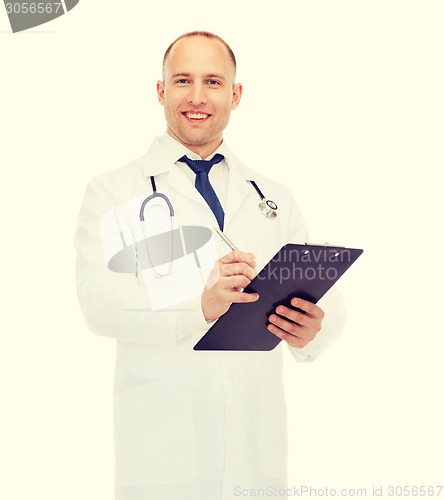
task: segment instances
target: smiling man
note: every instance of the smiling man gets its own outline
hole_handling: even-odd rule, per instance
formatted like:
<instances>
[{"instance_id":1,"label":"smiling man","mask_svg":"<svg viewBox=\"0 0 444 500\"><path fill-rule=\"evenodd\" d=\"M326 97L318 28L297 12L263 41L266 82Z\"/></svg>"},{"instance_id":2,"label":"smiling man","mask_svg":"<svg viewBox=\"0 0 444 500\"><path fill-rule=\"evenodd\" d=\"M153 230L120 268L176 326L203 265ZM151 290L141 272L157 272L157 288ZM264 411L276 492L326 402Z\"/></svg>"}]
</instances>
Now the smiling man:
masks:
<instances>
[{"instance_id":1,"label":"smiling man","mask_svg":"<svg viewBox=\"0 0 444 500\"><path fill-rule=\"evenodd\" d=\"M163 65L163 82L158 81L157 88L159 102L164 106L168 134L203 158L215 152L222 142L223 131L228 124L232 110L236 109L239 104L242 93L242 84L235 83L236 65L234 56L228 47L220 39L198 36L185 36L174 43L167 51Z\"/></svg>"},{"instance_id":2,"label":"smiling man","mask_svg":"<svg viewBox=\"0 0 444 500\"><path fill-rule=\"evenodd\" d=\"M293 302L301 311L279 306L269 316L268 331L283 340L274 350L267 352L194 351L193 347L206 332L213 322L225 314L233 303L246 303L261 300L257 294L242 292L258 272L284 244L308 241L306 227L296 204L286 187L247 168L232 153L223 139L223 132L242 98L242 85L236 82L236 59L230 47L218 36L205 32L191 32L180 37L170 45L164 56L162 81L157 82L157 96L166 113L167 133L155 139L145 156L120 169L100 175L89 184L80 214L76 239L78 296L87 322L94 333L117 339L114 418L116 462L116 500L226 500L238 497L240 491L278 491L281 500L287 477L287 441L282 352L286 345L295 361L312 361L339 335L344 319L342 301L335 289L329 290L318 306L294 296ZM119 274L110 270L103 249L106 242L114 241L128 249L128 238L136 235L143 220L143 209L139 214L140 200L152 199L154 194L168 199L165 210L174 216L179 226L220 227L242 249L227 253L223 241L213 240L218 256L212 272L205 277L206 283L192 299L158 310L151 305L147 289L151 286L141 279L140 258L136 244L134 273ZM266 217L258 208L260 199L251 178L278 204L280 216L273 218ZM168 283L168 273L154 275L153 283ZM110 214L117 219L111 224L104 224ZM117 215L122 204L127 208L123 216ZM110 232L105 228L115 228L117 239Z\"/></svg>"}]
</instances>

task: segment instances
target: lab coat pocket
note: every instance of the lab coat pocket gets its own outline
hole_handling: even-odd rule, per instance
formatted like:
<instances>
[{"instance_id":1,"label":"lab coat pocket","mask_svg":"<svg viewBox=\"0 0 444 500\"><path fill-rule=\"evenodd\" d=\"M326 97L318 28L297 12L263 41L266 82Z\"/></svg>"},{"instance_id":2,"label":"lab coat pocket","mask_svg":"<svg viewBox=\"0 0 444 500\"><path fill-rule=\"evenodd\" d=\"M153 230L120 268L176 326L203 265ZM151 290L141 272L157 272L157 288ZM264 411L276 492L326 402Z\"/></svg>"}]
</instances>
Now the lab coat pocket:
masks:
<instances>
[{"instance_id":1,"label":"lab coat pocket","mask_svg":"<svg viewBox=\"0 0 444 500\"><path fill-rule=\"evenodd\" d=\"M274 478L287 478L287 466L288 444L287 427L286 408L284 392L282 385L278 386L274 385L263 387L261 397L260 407L259 436L259 462L262 473L265 477Z\"/></svg>"},{"instance_id":2,"label":"lab coat pocket","mask_svg":"<svg viewBox=\"0 0 444 500\"><path fill-rule=\"evenodd\" d=\"M196 457L194 425L193 421L190 382L188 375L180 375L125 390L115 395L114 418L114 433L116 460L116 485L138 486L181 483L190 481L196 476Z\"/></svg>"}]
</instances>

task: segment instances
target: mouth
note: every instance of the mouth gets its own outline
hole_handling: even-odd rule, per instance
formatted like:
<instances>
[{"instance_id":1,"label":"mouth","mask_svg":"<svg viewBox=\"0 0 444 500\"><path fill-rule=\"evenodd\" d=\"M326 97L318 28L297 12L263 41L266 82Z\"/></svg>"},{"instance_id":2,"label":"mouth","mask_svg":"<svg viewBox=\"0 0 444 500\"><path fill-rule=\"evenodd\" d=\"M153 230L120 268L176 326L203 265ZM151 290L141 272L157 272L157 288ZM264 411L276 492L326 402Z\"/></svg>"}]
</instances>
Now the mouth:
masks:
<instances>
[{"instance_id":1,"label":"mouth","mask_svg":"<svg viewBox=\"0 0 444 500\"><path fill-rule=\"evenodd\" d=\"M206 113L199 112L195 112L185 111L187 112L182 112L182 115L189 120L195 122L202 122L208 119L211 115Z\"/></svg>"}]
</instances>

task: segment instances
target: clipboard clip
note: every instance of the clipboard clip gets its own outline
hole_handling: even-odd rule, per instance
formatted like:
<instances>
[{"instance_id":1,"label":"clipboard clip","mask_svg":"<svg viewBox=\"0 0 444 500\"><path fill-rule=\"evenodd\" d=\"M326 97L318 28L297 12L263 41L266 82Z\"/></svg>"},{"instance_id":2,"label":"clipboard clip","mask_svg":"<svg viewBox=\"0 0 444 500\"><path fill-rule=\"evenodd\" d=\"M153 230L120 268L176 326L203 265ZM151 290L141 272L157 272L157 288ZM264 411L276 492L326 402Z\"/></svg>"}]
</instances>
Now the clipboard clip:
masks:
<instances>
[{"instance_id":1,"label":"clipboard clip","mask_svg":"<svg viewBox=\"0 0 444 500\"><path fill-rule=\"evenodd\" d=\"M346 248L347 247L340 245L332 245L326 242L327 243L321 244L313 243L309 243L305 242L304 244L307 246L324 247L344 248Z\"/></svg>"}]
</instances>

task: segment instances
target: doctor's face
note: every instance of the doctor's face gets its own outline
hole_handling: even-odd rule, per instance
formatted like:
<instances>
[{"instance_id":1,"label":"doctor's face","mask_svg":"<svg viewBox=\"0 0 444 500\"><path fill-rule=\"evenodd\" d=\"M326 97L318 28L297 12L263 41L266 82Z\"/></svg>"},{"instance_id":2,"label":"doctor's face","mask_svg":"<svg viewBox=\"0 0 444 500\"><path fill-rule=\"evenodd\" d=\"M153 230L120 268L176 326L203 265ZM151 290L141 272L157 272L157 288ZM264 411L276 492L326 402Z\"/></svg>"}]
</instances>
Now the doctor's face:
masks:
<instances>
[{"instance_id":1,"label":"doctor's face","mask_svg":"<svg viewBox=\"0 0 444 500\"><path fill-rule=\"evenodd\" d=\"M242 93L242 84L234 84L234 65L224 45L219 40L198 36L180 39L172 49L165 63L164 82L157 82L157 92L159 101L164 107L168 134L183 144L203 158L212 154L222 142L223 131L229 122L231 111L238 106Z\"/></svg>"}]
</instances>

